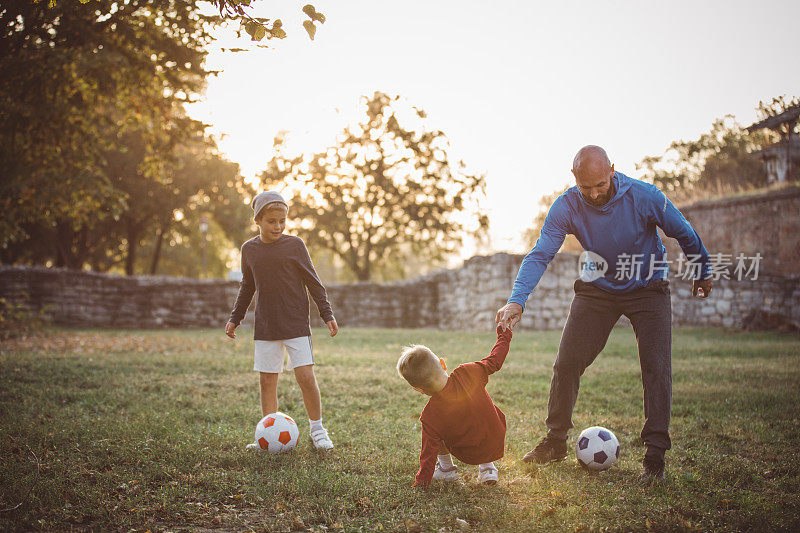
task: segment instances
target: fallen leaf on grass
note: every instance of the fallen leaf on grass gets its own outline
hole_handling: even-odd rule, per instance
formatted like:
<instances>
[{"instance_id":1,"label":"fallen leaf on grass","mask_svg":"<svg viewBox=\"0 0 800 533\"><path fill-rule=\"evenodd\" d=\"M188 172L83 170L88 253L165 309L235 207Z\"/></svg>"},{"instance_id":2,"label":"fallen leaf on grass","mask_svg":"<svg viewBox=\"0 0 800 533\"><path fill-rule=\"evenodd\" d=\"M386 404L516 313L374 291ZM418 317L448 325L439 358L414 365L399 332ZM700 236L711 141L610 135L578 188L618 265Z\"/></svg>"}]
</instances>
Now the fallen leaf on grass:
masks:
<instances>
[{"instance_id":1,"label":"fallen leaf on grass","mask_svg":"<svg viewBox=\"0 0 800 533\"><path fill-rule=\"evenodd\" d=\"M356 500L356 504L361 507L370 508L372 505L372 501L367 497L363 497Z\"/></svg>"},{"instance_id":2,"label":"fallen leaf on grass","mask_svg":"<svg viewBox=\"0 0 800 533\"><path fill-rule=\"evenodd\" d=\"M420 533L422 530L421 526L415 521L411 519L406 519L404 522L408 533Z\"/></svg>"},{"instance_id":3,"label":"fallen leaf on grass","mask_svg":"<svg viewBox=\"0 0 800 533\"><path fill-rule=\"evenodd\" d=\"M466 520L460 518L456 518L455 521L456 526L461 529L469 529L470 525L469 524Z\"/></svg>"}]
</instances>

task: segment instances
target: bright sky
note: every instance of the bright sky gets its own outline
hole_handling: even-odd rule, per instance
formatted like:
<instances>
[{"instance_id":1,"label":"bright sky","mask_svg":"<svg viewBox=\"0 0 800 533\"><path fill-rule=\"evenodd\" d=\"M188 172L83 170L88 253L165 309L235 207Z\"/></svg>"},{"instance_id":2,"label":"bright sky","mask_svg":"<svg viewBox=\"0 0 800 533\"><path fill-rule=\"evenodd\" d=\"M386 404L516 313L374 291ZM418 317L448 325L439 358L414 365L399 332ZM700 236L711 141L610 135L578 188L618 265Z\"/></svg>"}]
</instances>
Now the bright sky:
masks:
<instances>
[{"instance_id":1,"label":"bright sky","mask_svg":"<svg viewBox=\"0 0 800 533\"><path fill-rule=\"evenodd\" d=\"M298 151L316 151L328 146L346 123L355 119L359 95L370 95L376 90L399 95L428 112L429 125L446 133L457 155L471 168L485 171L493 250L527 252L520 237L535 215L539 198L572 181L570 169L575 152L585 144L599 144L607 150L618 171L639 178L634 165L647 155L661 155L672 140L696 138L711 127L713 120L732 113L745 126L756 119L755 105L778 95L800 96L800 69L798 65L800 1L601 1L539 2L322 0L311 3L328 18L312 42L301 27L303 2L254 2L256 15L282 19L288 38L245 53L220 52L219 47L249 47L246 35L237 40L231 31L225 32L209 57L209 68L223 71L210 81L204 100L191 108L193 116L212 124L224 154L241 165L245 177L252 177L266 166L274 135L281 130L290 130L290 147Z\"/></svg>"}]
</instances>

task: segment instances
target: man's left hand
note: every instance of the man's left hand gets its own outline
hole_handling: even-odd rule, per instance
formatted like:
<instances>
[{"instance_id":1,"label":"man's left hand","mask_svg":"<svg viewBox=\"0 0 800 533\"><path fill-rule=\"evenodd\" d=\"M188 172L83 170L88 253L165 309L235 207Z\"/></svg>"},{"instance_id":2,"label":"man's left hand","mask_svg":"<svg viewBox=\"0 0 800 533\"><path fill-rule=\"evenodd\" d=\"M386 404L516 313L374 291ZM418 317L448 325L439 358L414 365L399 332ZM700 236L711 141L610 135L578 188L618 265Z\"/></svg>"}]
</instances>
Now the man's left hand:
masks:
<instances>
[{"instance_id":1,"label":"man's left hand","mask_svg":"<svg viewBox=\"0 0 800 533\"><path fill-rule=\"evenodd\" d=\"M704 298L708 298L712 289L713 281L714 279L710 278L705 280L694 280L693 282L692 295L695 297Z\"/></svg>"}]
</instances>

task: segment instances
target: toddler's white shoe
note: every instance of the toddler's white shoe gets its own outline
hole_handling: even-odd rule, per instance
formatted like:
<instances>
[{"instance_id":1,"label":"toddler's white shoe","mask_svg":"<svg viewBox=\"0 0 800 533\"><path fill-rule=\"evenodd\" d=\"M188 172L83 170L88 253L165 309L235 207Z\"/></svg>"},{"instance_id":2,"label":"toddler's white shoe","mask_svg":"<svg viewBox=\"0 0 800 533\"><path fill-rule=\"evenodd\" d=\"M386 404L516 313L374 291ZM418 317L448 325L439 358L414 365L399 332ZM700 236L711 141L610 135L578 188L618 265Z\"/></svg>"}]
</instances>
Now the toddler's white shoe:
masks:
<instances>
[{"instance_id":1,"label":"toddler's white shoe","mask_svg":"<svg viewBox=\"0 0 800 533\"><path fill-rule=\"evenodd\" d=\"M327 430L323 428L319 430L313 431L310 434L314 447L318 450L328 450L333 448L334 446L332 441L329 437Z\"/></svg>"},{"instance_id":2,"label":"toddler's white shoe","mask_svg":"<svg viewBox=\"0 0 800 533\"><path fill-rule=\"evenodd\" d=\"M481 466L479 469L478 481L482 484L492 485L497 484L499 475L497 467L492 466Z\"/></svg>"},{"instance_id":3,"label":"toddler's white shoe","mask_svg":"<svg viewBox=\"0 0 800 533\"><path fill-rule=\"evenodd\" d=\"M248 444L247 443L246 449L249 450L260 452L265 452L257 443L253 442Z\"/></svg>"},{"instance_id":4,"label":"toddler's white shoe","mask_svg":"<svg viewBox=\"0 0 800 533\"><path fill-rule=\"evenodd\" d=\"M441 467L437 460L434 472L432 478L434 480L449 482L456 481L459 479L458 468L454 465L451 467L446 469Z\"/></svg>"}]
</instances>

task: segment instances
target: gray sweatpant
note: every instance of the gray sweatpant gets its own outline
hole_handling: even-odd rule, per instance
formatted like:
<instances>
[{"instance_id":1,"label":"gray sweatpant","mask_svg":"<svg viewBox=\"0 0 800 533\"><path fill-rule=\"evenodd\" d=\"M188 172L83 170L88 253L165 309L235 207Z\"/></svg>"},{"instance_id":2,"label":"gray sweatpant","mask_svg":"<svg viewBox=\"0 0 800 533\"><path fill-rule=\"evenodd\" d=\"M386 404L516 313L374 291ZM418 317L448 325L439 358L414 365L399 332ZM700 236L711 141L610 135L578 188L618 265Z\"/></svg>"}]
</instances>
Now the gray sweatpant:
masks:
<instances>
[{"instance_id":1,"label":"gray sweatpant","mask_svg":"<svg viewBox=\"0 0 800 533\"><path fill-rule=\"evenodd\" d=\"M671 446L669 431L672 386L671 365L671 306L669 280L651 280L646 287L624 294L611 294L580 280L576 280L574 287L575 294L563 332L551 383L546 424L552 437L565 438L572 425L572 413L578 394L580 377L604 347L612 328L622 314L629 318L636 336L643 383L645 423L640 435L647 447L647 455L661 455Z\"/></svg>"}]
</instances>

